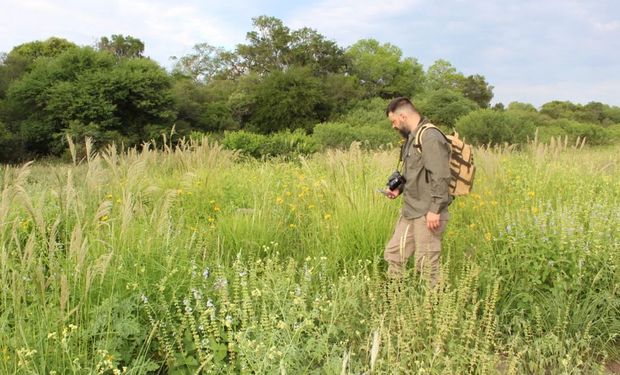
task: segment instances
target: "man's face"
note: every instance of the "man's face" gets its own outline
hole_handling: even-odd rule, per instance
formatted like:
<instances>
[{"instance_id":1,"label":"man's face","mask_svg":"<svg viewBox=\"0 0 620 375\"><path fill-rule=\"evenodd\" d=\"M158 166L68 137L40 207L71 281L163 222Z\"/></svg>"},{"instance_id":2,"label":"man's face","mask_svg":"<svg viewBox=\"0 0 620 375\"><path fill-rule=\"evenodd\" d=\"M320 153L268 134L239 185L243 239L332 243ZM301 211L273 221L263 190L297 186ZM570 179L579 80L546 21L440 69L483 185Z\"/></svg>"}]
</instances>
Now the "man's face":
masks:
<instances>
[{"instance_id":1,"label":"man's face","mask_svg":"<svg viewBox=\"0 0 620 375\"><path fill-rule=\"evenodd\" d=\"M404 113L400 112L395 113L391 112L388 114L388 118L390 121L393 129L397 130L401 135L403 138L407 138L409 136L410 132L408 128L406 126Z\"/></svg>"}]
</instances>

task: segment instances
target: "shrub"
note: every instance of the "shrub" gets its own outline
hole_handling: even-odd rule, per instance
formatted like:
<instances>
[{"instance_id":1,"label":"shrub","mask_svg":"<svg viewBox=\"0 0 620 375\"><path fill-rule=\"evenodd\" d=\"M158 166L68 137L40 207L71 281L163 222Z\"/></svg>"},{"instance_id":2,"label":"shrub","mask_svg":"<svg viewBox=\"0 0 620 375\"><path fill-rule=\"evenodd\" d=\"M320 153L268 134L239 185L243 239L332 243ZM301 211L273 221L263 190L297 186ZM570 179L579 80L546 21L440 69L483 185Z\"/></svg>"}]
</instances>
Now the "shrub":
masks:
<instances>
[{"instance_id":1,"label":"shrub","mask_svg":"<svg viewBox=\"0 0 620 375\"><path fill-rule=\"evenodd\" d=\"M558 119L550 122L549 125L553 127L562 129L563 135L568 136L570 142L574 142L578 138L582 139L585 138L587 143L591 145L602 145L612 143L605 128L599 125L588 123L581 123L574 120L566 119Z\"/></svg>"},{"instance_id":2,"label":"shrub","mask_svg":"<svg viewBox=\"0 0 620 375\"><path fill-rule=\"evenodd\" d=\"M318 150L313 138L305 134L303 130L299 129L293 132L287 130L269 135L264 135L245 131L225 132L222 141L224 147L230 149L237 150L246 155L251 156L256 158L277 156L292 157L304 154L309 154Z\"/></svg>"},{"instance_id":3,"label":"shrub","mask_svg":"<svg viewBox=\"0 0 620 375\"><path fill-rule=\"evenodd\" d=\"M457 123L456 128L465 138L474 143L487 145L495 143L522 143L533 137L535 132L535 126L532 121L516 112L500 112L487 109L482 109L470 113L460 119Z\"/></svg>"},{"instance_id":4,"label":"shrub","mask_svg":"<svg viewBox=\"0 0 620 375\"><path fill-rule=\"evenodd\" d=\"M341 122L329 122L316 125L314 129L313 137L318 145L324 148L348 148L352 142L362 142L363 147L369 149L396 142L398 138L395 132L386 124L381 128L372 125L362 126L351 126L350 124Z\"/></svg>"}]
</instances>

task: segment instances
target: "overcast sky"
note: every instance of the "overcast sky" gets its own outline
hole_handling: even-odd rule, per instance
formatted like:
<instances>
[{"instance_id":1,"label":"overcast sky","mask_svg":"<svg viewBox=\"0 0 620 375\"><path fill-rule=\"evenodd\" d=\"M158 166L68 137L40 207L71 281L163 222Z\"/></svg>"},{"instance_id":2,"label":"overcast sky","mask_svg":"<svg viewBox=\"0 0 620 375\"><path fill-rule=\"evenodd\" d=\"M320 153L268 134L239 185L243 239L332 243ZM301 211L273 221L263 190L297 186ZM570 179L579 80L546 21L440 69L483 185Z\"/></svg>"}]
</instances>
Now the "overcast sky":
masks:
<instances>
[{"instance_id":1,"label":"overcast sky","mask_svg":"<svg viewBox=\"0 0 620 375\"><path fill-rule=\"evenodd\" d=\"M344 48L361 39L372 38L398 46L406 57L415 57L426 68L438 59L446 59L465 75L481 73L494 88L494 103L527 102L539 106L551 100L567 100L584 104L594 100L620 107L620 0L498 0L494 1L476 0L341 0L337 1L321 0L177 0L168 2L161 0L0 0L0 52L9 52L13 47L22 43L57 36L81 45L94 45L100 37L121 34L140 38L145 44L145 54L167 68L171 66L170 56L182 56L191 52L192 46L203 42L233 50L236 44L244 43L246 33L252 29L252 18L261 15L276 16L292 29L309 26Z\"/></svg>"}]
</instances>

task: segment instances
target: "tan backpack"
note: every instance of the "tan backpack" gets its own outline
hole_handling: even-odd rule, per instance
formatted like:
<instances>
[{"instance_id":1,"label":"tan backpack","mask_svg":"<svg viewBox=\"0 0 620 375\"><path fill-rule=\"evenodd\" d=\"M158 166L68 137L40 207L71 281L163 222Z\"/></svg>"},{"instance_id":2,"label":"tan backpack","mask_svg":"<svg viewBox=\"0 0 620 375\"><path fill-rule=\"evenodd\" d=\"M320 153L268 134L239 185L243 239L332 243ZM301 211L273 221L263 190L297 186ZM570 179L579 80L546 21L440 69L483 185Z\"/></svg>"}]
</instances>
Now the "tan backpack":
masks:
<instances>
[{"instance_id":1,"label":"tan backpack","mask_svg":"<svg viewBox=\"0 0 620 375\"><path fill-rule=\"evenodd\" d=\"M423 133L426 129L433 128L437 129L446 139L451 144L451 152L450 165L452 178L450 182L450 194L454 196L460 196L469 194L472 190L475 173L475 167L473 159L473 154L471 145L465 143L459 137L457 132L451 135L446 135L438 128L431 124L423 124L416 134L414 143L419 152L421 152L421 138Z\"/></svg>"}]
</instances>

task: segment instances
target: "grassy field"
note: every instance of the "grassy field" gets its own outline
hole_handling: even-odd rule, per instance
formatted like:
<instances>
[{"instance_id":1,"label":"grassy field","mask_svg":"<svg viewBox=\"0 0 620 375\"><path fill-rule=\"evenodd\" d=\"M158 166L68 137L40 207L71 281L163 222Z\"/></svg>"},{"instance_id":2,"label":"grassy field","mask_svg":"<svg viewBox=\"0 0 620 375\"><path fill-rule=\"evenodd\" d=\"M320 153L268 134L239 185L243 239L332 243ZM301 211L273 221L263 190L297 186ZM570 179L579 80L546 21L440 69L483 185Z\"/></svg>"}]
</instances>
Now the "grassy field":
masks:
<instances>
[{"instance_id":1,"label":"grassy field","mask_svg":"<svg viewBox=\"0 0 620 375\"><path fill-rule=\"evenodd\" d=\"M588 149L557 143L549 145L532 144L520 151L502 148L476 150L478 172L474 194L457 199L451 206L452 218L444 239L442 284L429 293L413 271L400 283L386 282L382 251L396 220L402 202L388 200L374 190L382 186L395 165L397 150L366 152L356 147L293 160L250 161L206 141L158 151L147 149L119 153L114 148L65 164L35 164L5 168L1 174L0 219L0 374L182 374L207 373L288 374L587 374L606 373L605 365L620 358L620 148Z\"/></svg>"}]
</instances>

